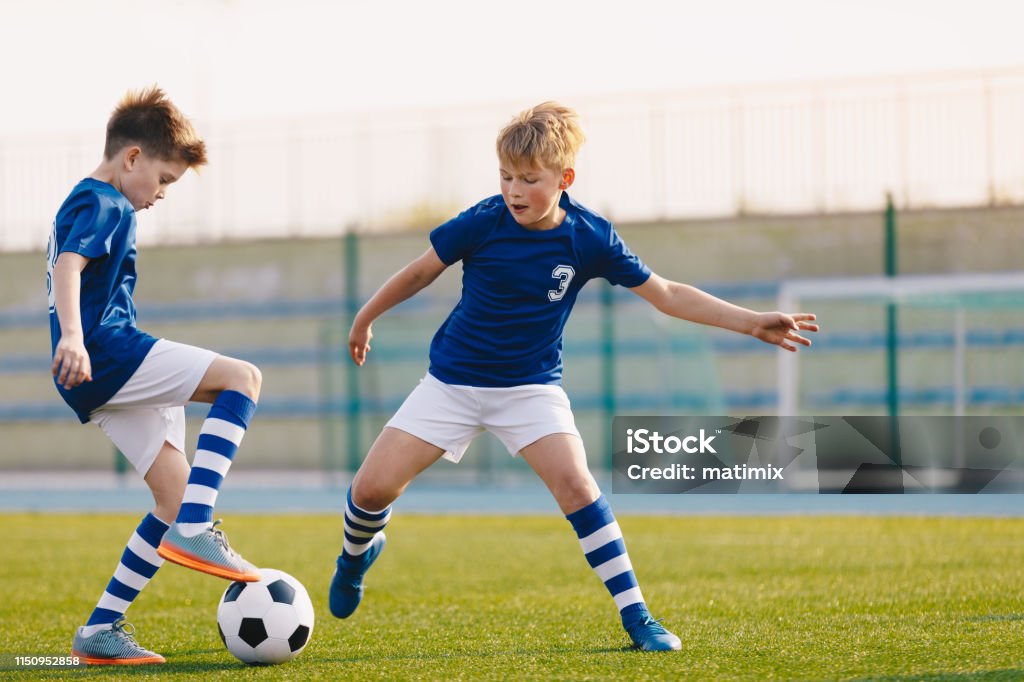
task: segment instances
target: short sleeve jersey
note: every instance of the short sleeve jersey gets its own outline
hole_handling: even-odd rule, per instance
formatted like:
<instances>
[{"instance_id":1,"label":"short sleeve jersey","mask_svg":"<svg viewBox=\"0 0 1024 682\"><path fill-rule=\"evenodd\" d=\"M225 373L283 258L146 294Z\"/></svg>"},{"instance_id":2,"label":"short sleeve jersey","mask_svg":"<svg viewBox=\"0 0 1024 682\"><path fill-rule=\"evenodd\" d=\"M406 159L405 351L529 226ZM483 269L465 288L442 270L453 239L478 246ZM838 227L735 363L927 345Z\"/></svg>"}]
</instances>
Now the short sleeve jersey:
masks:
<instances>
[{"instance_id":1,"label":"short sleeve jersey","mask_svg":"<svg viewBox=\"0 0 1024 682\"><path fill-rule=\"evenodd\" d=\"M107 402L127 381L143 361L157 339L137 329L133 293L136 280L136 213L129 201L111 185L87 177L76 185L58 211L49 241L47 282L52 354L61 336L60 323L56 312L52 278L54 266L60 253L67 252L78 253L90 260L81 274L80 306L85 347L90 357L93 379L69 390L57 385L58 390L83 423L88 422L90 413Z\"/></svg>"},{"instance_id":2,"label":"short sleeve jersey","mask_svg":"<svg viewBox=\"0 0 1024 682\"><path fill-rule=\"evenodd\" d=\"M643 284L652 272L628 248L609 221L572 200L564 191L559 204L567 212L562 223L551 230L532 231L518 225L499 194L484 200L431 232L430 240L439 258L448 265L463 261L462 298L432 338L429 372L444 383L482 387L508 387L529 384L561 384L563 331L578 294L587 280L603 277L613 284L633 287Z\"/></svg>"}]
</instances>

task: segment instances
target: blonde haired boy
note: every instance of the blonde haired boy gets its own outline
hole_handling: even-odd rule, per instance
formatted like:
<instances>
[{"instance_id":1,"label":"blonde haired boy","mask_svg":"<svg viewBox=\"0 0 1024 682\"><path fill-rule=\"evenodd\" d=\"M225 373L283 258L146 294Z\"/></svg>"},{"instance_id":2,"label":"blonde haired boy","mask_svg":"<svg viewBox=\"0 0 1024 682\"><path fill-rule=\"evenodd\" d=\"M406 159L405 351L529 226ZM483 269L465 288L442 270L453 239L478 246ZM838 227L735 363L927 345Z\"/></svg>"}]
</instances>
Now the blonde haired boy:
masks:
<instances>
[{"instance_id":1,"label":"blonde haired boy","mask_svg":"<svg viewBox=\"0 0 1024 682\"><path fill-rule=\"evenodd\" d=\"M363 596L363 576L382 551L392 504L414 477L442 457L458 462L472 439L485 429L498 436L513 456L521 455L545 483L578 536L585 557L610 593L634 647L647 651L679 650L682 642L652 617L645 603L615 517L587 467L585 452L562 384L562 332L581 287L596 277L626 287L672 317L740 332L790 351L810 343L800 331L818 331L811 314L759 313L727 303L697 289L659 277L628 249L610 222L573 200L566 192L575 180L575 156L584 138L574 111L552 101L521 112L500 133L497 140L501 194L487 198L430 233L430 249L389 279L358 312L350 331L349 352L357 366L365 362L375 318L433 282L448 266L463 262L462 298L432 339L428 372L373 443L348 492L344 517L344 543L330 587L330 609L340 619L352 614Z\"/></svg>"},{"instance_id":2,"label":"blonde haired boy","mask_svg":"<svg viewBox=\"0 0 1024 682\"><path fill-rule=\"evenodd\" d=\"M86 624L75 632L72 652L88 664L144 664L165 662L163 657L142 647L132 636L134 630L125 620L125 611L166 559L229 580L258 581L258 570L230 548L224 535L212 521L212 511L220 485L254 412L262 375L254 365L203 349L153 337L137 329L133 294L136 278L136 213L154 206L186 171L206 164L206 148L191 124L158 87L127 93L109 118L103 158L96 170L76 185L58 211L49 242L47 279L53 359L52 370L57 390L83 423L97 424L146 480L156 504L131 536L112 577ZM184 405L190 401L213 403L202 427L192 467L186 459Z\"/></svg>"}]
</instances>

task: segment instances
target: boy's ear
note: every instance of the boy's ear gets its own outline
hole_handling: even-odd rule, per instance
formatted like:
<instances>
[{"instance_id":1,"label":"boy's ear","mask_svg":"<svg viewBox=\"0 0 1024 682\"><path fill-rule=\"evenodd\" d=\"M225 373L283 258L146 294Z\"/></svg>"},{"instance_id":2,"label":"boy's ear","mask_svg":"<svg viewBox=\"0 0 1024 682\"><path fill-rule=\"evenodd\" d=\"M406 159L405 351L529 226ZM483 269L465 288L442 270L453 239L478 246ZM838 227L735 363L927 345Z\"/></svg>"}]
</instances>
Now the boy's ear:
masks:
<instances>
[{"instance_id":1,"label":"boy's ear","mask_svg":"<svg viewBox=\"0 0 1024 682\"><path fill-rule=\"evenodd\" d=\"M562 181L559 186L563 190L568 188L573 184L575 177L575 173L574 169L570 167L570 168L564 170L562 176Z\"/></svg>"},{"instance_id":2,"label":"boy's ear","mask_svg":"<svg viewBox=\"0 0 1024 682\"><path fill-rule=\"evenodd\" d=\"M132 170L136 161L141 153L142 149L138 146L130 146L123 151L123 162L125 170Z\"/></svg>"}]
</instances>

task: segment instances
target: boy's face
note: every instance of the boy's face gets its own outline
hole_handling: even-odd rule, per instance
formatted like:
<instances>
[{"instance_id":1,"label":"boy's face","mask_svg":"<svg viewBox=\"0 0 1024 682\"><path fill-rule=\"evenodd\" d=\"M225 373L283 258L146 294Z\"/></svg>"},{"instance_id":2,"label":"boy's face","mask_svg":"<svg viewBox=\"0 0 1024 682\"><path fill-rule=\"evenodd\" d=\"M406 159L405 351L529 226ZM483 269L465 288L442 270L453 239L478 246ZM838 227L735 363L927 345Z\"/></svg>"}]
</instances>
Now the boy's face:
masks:
<instances>
[{"instance_id":1,"label":"boy's face","mask_svg":"<svg viewBox=\"0 0 1024 682\"><path fill-rule=\"evenodd\" d=\"M120 191L130 202L137 211L152 207L160 199L164 198L167 187L177 181L189 168L184 160L168 160L148 155L138 147L130 147L125 151L120 176Z\"/></svg>"},{"instance_id":2,"label":"boy's face","mask_svg":"<svg viewBox=\"0 0 1024 682\"><path fill-rule=\"evenodd\" d=\"M561 192L573 183L574 171L570 169L562 172L543 166L518 167L502 162L499 166L503 199L517 223L528 229L539 230L552 229L559 224L564 216L558 204Z\"/></svg>"}]
</instances>

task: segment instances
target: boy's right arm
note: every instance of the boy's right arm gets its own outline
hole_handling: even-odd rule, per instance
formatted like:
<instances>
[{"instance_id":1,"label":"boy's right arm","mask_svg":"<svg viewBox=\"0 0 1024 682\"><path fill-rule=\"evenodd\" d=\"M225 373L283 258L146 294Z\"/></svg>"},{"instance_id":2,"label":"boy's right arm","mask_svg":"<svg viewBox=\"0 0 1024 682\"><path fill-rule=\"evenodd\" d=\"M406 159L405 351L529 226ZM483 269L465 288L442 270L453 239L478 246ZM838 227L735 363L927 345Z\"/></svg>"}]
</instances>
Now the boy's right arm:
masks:
<instances>
[{"instance_id":1,"label":"boy's right arm","mask_svg":"<svg viewBox=\"0 0 1024 682\"><path fill-rule=\"evenodd\" d=\"M90 359L84 345L84 336L82 327L80 305L81 274L88 263L89 259L77 253L65 252L60 254L53 269L54 302L61 330L61 337L56 346L51 372L65 389L71 389L86 381L92 381Z\"/></svg>"},{"instance_id":2,"label":"boy's right arm","mask_svg":"<svg viewBox=\"0 0 1024 682\"><path fill-rule=\"evenodd\" d=\"M369 342L373 336L371 327L374 320L389 309L411 297L434 281L447 267L437 254L432 246L423 254L387 280L359 311L354 319L350 332L349 345L349 353L356 365L361 366L365 362L366 354L370 349Z\"/></svg>"}]
</instances>

